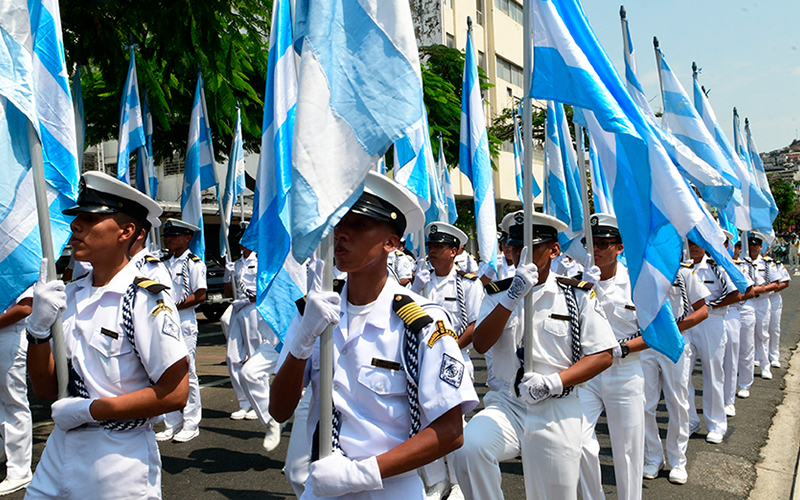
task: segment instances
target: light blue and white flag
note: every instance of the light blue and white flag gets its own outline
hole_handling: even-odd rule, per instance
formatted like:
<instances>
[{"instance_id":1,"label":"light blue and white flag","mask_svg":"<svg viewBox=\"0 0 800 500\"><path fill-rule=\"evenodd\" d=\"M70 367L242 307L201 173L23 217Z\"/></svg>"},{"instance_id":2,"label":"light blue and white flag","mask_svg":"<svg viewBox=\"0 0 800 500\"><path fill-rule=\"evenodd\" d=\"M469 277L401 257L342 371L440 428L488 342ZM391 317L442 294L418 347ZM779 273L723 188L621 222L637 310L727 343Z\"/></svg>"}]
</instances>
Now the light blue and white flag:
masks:
<instances>
[{"instance_id":1,"label":"light blue and white flag","mask_svg":"<svg viewBox=\"0 0 800 500\"><path fill-rule=\"evenodd\" d=\"M212 138L212 133L207 108L204 90L204 81L202 73L198 72L198 77L193 106L191 124L197 128L196 139L198 146L198 150L200 185L201 190L218 187L218 182L216 172L214 165L214 152Z\"/></svg>"},{"instance_id":2,"label":"light blue and white flag","mask_svg":"<svg viewBox=\"0 0 800 500\"><path fill-rule=\"evenodd\" d=\"M592 31L577 0L533 0L534 63L530 97L554 100L582 107L611 189L632 283L638 319L647 344L676 361L683 351L684 342L676 327L673 315L666 298L679 266L684 236L697 229L704 235L717 236L720 244L725 239L716 223L711 225L648 122L626 89Z\"/></svg>"},{"instance_id":3,"label":"light blue and white flag","mask_svg":"<svg viewBox=\"0 0 800 500\"><path fill-rule=\"evenodd\" d=\"M751 169L756 186L760 189L761 193L768 204L767 210L771 225L759 227L762 231L766 230L768 235L774 237L774 231L772 231L772 223L777 216L778 212L778 208L771 191L763 163L758 152L755 142L750 131L749 121L746 117L745 122L745 131L746 151L741 152L746 154L748 164ZM734 126L735 134L740 134L738 119L738 114L734 108L734 118L735 122Z\"/></svg>"},{"instance_id":4,"label":"light blue and white flag","mask_svg":"<svg viewBox=\"0 0 800 500\"><path fill-rule=\"evenodd\" d=\"M670 133L662 129L654 114L641 86L638 74L636 61L627 18L623 9L621 9L624 54L625 62L625 81L627 89L633 99L652 126L654 131L661 141L665 149L680 173L697 187L706 202L718 207L726 207L733 194L734 188L721 174L700 158L687 146Z\"/></svg>"},{"instance_id":5,"label":"light blue and white flag","mask_svg":"<svg viewBox=\"0 0 800 500\"><path fill-rule=\"evenodd\" d=\"M422 117L421 70L409 4L404 0L297 0L294 38L302 47L300 65L296 123L292 155L294 167L292 175L291 217L292 251L298 260L303 261L315 250L321 240L346 213L363 191L363 181L368 171L393 144L410 133Z\"/></svg>"},{"instance_id":6,"label":"light blue and white flag","mask_svg":"<svg viewBox=\"0 0 800 500\"><path fill-rule=\"evenodd\" d=\"M427 116L423 102L421 102L422 107L420 120L414 126L408 135L398 140L394 145L394 180L407 188L416 195L423 211L428 211L431 206L432 195L429 175L434 162L428 129Z\"/></svg>"},{"instance_id":7,"label":"light blue and white flag","mask_svg":"<svg viewBox=\"0 0 800 500\"><path fill-rule=\"evenodd\" d=\"M524 168L524 146L520 129L518 117L523 114L519 112L513 117L514 125L514 138L513 143L516 185L518 198L524 203L524 180L523 176ZM541 190L534 176L532 180L532 190L534 198L541 194ZM521 110L522 104L519 105Z\"/></svg>"},{"instance_id":8,"label":"light blue and white flag","mask_svg":"<svg viewBox=\"0 0 800 500\"><path fill-rule=\"evenodd\" d=\"M458 217L456 202L450 176L445 157L442 137L440 135L439 142L439 159L438 164L442 188L446 202L447 212L447 216L446 221L452 225L457 221Z\"/></svg>"},{"instance_id":9,"label":"light blue and white flag","mask_svg":"<svg viewBox=\"0 0 800 500\"><path fill-rule=\"evenodd\" d=\"M224 190L220 198L219 207L221 220L220 241L220 255L224 258L227 254L229 243L229 231L230 223L236 201L245 188L245 175L244 155L241 126L241 111L237 106L237 113L231 150L229 156Z\"/></svg>"},{"instance_id":10,"label":"light blue and white flag","mask_svg":"<svg viewBox=\"0 0 800 500\"><path fill-rule=\"evenodd\" d=\"M194 235L190 243L190 251L202 259L205 259L205 248L201 193L203 189L201 178L201 166L213 158L209 149L210 139L204 118L201 102L202 75L199 75L190 119L187 152L184 171L184 177L181 194L181 208L182 212L181 219L201 228Z\"/></svg>"},{"instance_id":11,"label":"light blue and white flag","mask_svg":"<svg viewBox=\"0 0 800 500\"><path fill-rule=\"evenodd\" d=\"M596 213L604 213L615 215L611 193L612 192L599 156L597 153L597 147L590 131L587 121L581 108L575 106L573 117L574 122L585 128L589 141L589 154L592 189L592 196Z\"/></svg>"},{"instance_id":12,"label":"light blue and white flag","mask_svg":"<svg viewBox=\"0 0 800 500\"><path fill-rule=\"evenodd\" d=\"M386 164L385 157L382 156L378 161L376 169L376 171L382 175L386 175L388 170L386 166Z\"/></svg>"},{"instance_id":13,"label":"light blue and white flag","mask_svg":"<svg viewBox=\"0 0 800 500\"><path fill-rule=\"evenodd\" d=\"M76 147L75 116L66 66L58 1L52 0L9 0L0 3L0 112L0 163L4 172L0 179L0 291L0 312L9 307L21 293L37 280L42 256L42 250L35 202L28 135L28 126L32 125L41 142L54 250L55 255L60 255L71 233L69 225L72 218L63 215L62 210L74 205L78 194L79 174Z\"/></svg>"},{"instance_id":14,"label":"light blue and white flag","mask_svg":"<svg viewBox=\"0 0 800 500\"><path fill-rule=\"evenodd\" d=\"M242 245L256 252L258 257L257 292L256 304L259 312L282 342L289 325L296 312L295 301L306 294L306 276L305 267L296 261L291 251L292 243L290 233L289 198L292 191L292 142L294 131L298 86L295 62L295 51L292 45L292 27L289 0L276 0L273 5L262 129L262 139L254 199L253 216L241 241Z\"/></svg>"},{"instance_id":15,"label":"light blue and white flag","mask_svg":"<svg viewBox=\"0 0 800 500\"><path fill-rule=\"evenodd\" d=\"M138 81L135 60L135 52L131 46L128 72L120 109L117 167L117 178L130 185L130 176L129 167L130 155L140 147L145 146L145 136L138 87Z\"/></svg>"},{"instance_id":16,"label":"light blue and white flag","mask_svg":"<svg viewBox=\"0 0 800 500\"><path fill-rule=\"evenodd\" d=\"M73 105L75 117L76 148L79 172L83 172L83 163L85 147L85 117L80 75L80 67L76 65L72 85Z\"/></svg>"},{"instance_id":17,"label":"light blue and white flag","mask_svg":"<svg viewBox=\"0 0 800 500\"><path fill-rule=\"evenodd\" d=\"M437 221L448 222L448 206L440 173L440 165L441 157L437 161L429 165L428 177L430 182L431 200L431 206L426 212L426 224L432 222ZM429 139L428 146L432 145Z\"/></svg>"},{"instance_id":18,"label":"light blue and white flag","mask_svg":"<svg viewBox=\"0 0 800 500\"><path fill-rule=\"evenodd\" d=\"M142 113L144 121L145 140L144 155L137 154L136 184L138 189L142 192L149 195L153 200L157 199L158 185L158 179L155 168L152 145L153 129L153 124L152 115L148 106L147 92L145 92L142 104ZM149 193L145 190L146 182L149 182Z\"/></svg>"},{"instance_id":19,"label":"light blue and white flag","mask_svg":"<svg viewBox=\"0 0 800 500\"><path fill-rule=\"evenodd\" d=\"M471 32L468 32L462 86L459 161L459 168L472 184L474 195L475 217L478 245L481 261L486 263L497 273L497 226L495 206L495 195L484 112Z\"/></svg>"}]
</instances>

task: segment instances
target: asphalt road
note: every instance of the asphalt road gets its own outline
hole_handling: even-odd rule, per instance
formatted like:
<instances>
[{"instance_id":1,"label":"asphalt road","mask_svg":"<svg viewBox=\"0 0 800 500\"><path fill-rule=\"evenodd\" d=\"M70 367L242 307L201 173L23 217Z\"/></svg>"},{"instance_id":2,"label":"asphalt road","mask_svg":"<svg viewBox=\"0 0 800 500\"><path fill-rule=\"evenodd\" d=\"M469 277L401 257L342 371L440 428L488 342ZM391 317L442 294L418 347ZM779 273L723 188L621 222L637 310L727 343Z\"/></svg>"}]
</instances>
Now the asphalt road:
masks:
<instances>
[{"instance_id":1,"label":"asphalt road","mask_svg":"<svg viewBox=\"0 0 800 500\"><path fill-rule=\"evenodd\" d=\"M224 359L224 339L218 324L201 320L197 359L202 388L203 418L199 437L188 443L160 443L163 465L162 487L164 499L282 499L294 496L281 470L291 431L291 422L283 429L281 446L269 454L264 453L261 444L264 431L258 421L232 421L228 415L239 408L229 381ZM769 381L757 377L749 399L736 401L737 416L729 420L729 430L722 444L714 445L705 443L705 428L691 437L688 450L688 484L681 486L669 483L666 470L655 480L644 481L643 494L644 499L701 498L705 500L747 498L755 480L759 451L766 441L772 417L783 398L782 391L786 363L800 336L800 287L794 285L782 293L784 302L781 349L783 368L773 369L774 379ZM38 461L52 426L47 405L33 399L34 419L34 467ZM616 496L610 445L605 421L602 416L597 428L601 446L601 460L605 493L611 498ZM502 463L504 493L508 499L524 499L524 488L520 460ZM479 396L485 393L486 368L482 356L475 356L474 363ZM694 374L698 407L702 406L702 381L698 362ZM658 420L663 439L666 435L667 414L663 402L659 408ZM22 499L24 492L18 492L5 498Z\"/></svg>"}]
</instances>

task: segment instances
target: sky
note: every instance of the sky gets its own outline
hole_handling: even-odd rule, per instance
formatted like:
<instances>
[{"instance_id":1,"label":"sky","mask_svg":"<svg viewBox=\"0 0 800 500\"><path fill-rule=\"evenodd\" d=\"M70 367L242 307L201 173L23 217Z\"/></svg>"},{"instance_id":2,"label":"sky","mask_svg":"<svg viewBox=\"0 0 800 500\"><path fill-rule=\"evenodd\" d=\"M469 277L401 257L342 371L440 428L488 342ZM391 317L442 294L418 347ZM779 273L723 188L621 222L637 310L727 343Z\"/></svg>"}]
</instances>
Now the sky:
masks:
<instances>
[{"instance_id":1,"label":"sky","mask_svg":"<svg viewBox=\"0 0 800 500\"><path fill-rule=\"evenodd\" d=\"M720 124L732 142L732 109L737 107L743 126L745 116L750 119L751 131L760 153L788 146L800 134L800 0L741 1L737 0L625 0L625 6L642 85L654 111L663 110L652 40L654 35L658 37L663 55L692 99L692 62L696 61L700 70L699 81L709 92L708 97ZM597 37L619 72L624 75L622 39L619 11L620 3L607 0L583 0L584 11Z\"/></svg>"}]
</instances>

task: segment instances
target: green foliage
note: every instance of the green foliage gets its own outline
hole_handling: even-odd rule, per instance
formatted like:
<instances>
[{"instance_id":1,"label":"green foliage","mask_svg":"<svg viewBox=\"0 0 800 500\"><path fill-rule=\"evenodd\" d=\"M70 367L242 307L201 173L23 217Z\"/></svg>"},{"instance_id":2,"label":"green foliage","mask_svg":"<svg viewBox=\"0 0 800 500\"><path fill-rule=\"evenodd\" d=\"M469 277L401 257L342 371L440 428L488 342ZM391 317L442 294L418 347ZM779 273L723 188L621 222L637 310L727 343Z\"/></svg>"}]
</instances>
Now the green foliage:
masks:
<instances>
[{"instance_id":1,"label":"green foliage","mask_svg":"<svg viewBox=\"0 0 800 500\"><path fill-rule=\"evenodd\" d=\"M797 203L797 191L798 183L791 183L779 178L771 178L769 184L774 198L779 211L779 213L774 223L774 228L778 234L788 231L793 231L797 232L800 227L800 208Z\"/></svg>"},{"instance_id":2,"label":"green foliage","mask_svg":"<svg viewBox=\"0 0 800 500\"><path fill-rule=\"evenodd\" d=\"M214 135L214 146L218 159L228 154L235 123L237 102L241 102L244 145L248 150L257 151L260 145L261 126L268 48L269 16L272 0L172 0L168 2L149 0L62 0L61 11L68 67L79 66L81 70L87 127L87 145L115 138L118 132L119 108L128 67L129 53L125 46L131 42L135 45L140 92L147 91L156 131L154 146L157 159L169 157L176 151L185 151L198 69L203 72L209 117Z\"/></svg>"}]
</instances>

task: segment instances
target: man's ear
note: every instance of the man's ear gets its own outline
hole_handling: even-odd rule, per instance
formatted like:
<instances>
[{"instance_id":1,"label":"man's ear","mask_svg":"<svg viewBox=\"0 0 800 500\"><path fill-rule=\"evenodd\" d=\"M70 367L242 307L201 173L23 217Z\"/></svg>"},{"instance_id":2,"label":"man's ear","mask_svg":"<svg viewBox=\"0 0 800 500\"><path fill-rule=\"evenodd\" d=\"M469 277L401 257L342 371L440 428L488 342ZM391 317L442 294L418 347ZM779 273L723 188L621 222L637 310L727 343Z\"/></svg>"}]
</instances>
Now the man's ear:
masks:
<instances>
[{"instance_id":1,"label":"man's ear","mask_svg":"<svg viewBox=\"0 0 800 500\"><path fill-rule=\"evenodd\" d=\"M560 245L557 241L553 243L553 244L550 251L551 253L550 258L551 256L551 260L557 258L561 253Z\"/></svg>"},{"instance_id":2,"label":"man's ear","mask_svg":"<svg viewBox=\"0 0 800 500\"><path fill-rule=\"evenodd\" d=\"M384 248L390 252L396 250L400 245L400 237L394 233L390 233L384 240Z\"/></svg>"},{"instance_id":3,"label":"man's ear","mask_svg":"<svg viewBox=\"0 0 800 500\"><path fill-rule=\"evenodd\" d=\"M624 247L623 243L620 242L618 245L617 255L619 255L624 251Z\"/></svg>"}]
</instances>

